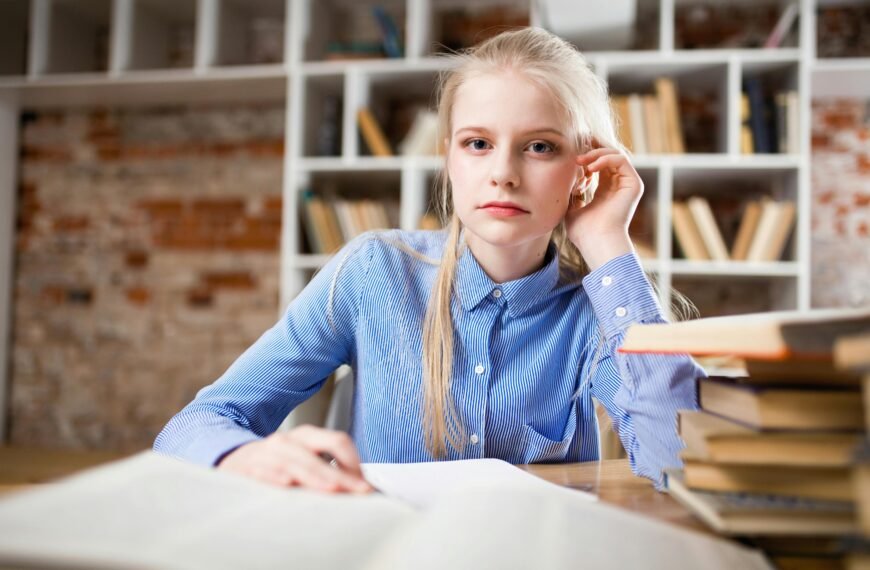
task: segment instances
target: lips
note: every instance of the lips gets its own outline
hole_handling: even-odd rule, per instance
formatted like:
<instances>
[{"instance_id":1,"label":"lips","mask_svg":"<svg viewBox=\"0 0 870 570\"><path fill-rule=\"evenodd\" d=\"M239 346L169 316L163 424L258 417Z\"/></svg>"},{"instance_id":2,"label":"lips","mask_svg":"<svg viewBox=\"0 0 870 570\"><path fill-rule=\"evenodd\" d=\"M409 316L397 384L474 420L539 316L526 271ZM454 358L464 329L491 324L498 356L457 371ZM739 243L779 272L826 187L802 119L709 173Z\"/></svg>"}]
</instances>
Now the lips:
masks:
<instances>
[{"instance_id":1,"label":"lips","mask_svg":"<svg viewBox=\"0 0 870 570\"><path fill-rule=\"evenodd\" d=\"M530 212L519 205L512 202L488 202L479 208L493 214L509 215L526 214Z\"/></svg>"}]
</instances>

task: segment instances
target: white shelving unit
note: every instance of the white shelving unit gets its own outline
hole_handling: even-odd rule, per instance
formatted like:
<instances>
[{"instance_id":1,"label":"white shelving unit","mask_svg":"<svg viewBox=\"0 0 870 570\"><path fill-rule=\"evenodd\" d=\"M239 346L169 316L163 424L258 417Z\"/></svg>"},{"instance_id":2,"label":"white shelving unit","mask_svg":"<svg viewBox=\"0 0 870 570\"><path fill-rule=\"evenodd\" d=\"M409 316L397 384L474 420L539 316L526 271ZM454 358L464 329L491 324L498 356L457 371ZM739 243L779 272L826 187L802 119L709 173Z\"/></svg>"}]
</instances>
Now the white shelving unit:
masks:
<instances>
[{"instance_id":1,"label":"white shelving unit","mask_svg":"<svg viewBox=\"0 0 870 570\"><path fill-rule=\"evenodd\" d=\"M362 195L389 196L400 201L400 226L412 230L425 210L433 178L443 162L439 157L374 158L364 154L355 122L356 111L392 90L426 92L446 63L432 54L437 35L435 14L464 5L457 0L113 0L4 0L0 5L0 137L0 363L0 442L3 434L11 313L13 237L17 183L18 119L22 111L79 106L278 101L286 103L283 233L281 244L281 308L293 298L328 257L303 252L298 210L299 194L314 179L350 180ZM780 6L794 1L800 5L799 47L775 49L674 50L675 8L696 0L638 0L657 15L657 50L585 52L588 58L614 92L648 88L658 75L673 77L678 88L701 89L716 96L720 111L715 154L637 155L633 159L647 186L657 257L644 263L658 284L666 307L675 282L687 277L718 283L728 279L770 280L771 309L810 308L810 148L809 115L812 94L870 95L870 60L817 61L815 57L815 0L769 0ZM775 192L798 201L797 223L786 261L768 263L694 262L673 258L670 204L680 187L691 180L751 177L777 181ZM761 73L800 93L800 153L792 155L742 155L739 151L739 102L743 77ZM323 61L331 28L358 24L347 17L379 3L392 13L404 35L404 59ZM245 47L252 21L262 17L284 19L281 61L255 64L246 60ZM316 156L313 148L322 99L329 94L341 97L341 153L337 156ZM534 26L542 21L540 0L488 0L480 4L526 9Z\"/></svg>"}]
</instances>

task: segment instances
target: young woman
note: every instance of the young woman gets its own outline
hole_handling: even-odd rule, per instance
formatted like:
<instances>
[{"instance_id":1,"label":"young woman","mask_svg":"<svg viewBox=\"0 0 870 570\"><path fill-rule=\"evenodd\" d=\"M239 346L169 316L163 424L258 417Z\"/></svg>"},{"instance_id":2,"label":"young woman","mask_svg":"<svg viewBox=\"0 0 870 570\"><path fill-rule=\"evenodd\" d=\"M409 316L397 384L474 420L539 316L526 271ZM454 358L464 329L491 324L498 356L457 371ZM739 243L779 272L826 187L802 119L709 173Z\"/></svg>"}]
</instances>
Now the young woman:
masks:
<instances>
[{"instance_id":1,"label":"young woman","mask_svg":"<svg viewBox=\"0 0 870 570\"><path fill-rule=\"evenodd\" d=\"M360 474L360 462L406 462L496 457L515 463L587 461L600 457L593 396L606 407L636 473L661 484L661 468L679 464L676 410L696 408L694 378L703 372L688 356L623 355L617 352L628 325L663 321L662 310L632 248L627 229L644 187L616 135L605 87L575 48L544 30L529 28L503 33L460 55L441 86L439 112L446 158L442 202L447 229L436 232L395 230L366 234L348 243L315 277L276 324L167 424L154 443L154 450L279 485L357 492L371 490ZM289 411L316 392L339 365L347 363L356 371L350 435L309 426L274 433ZM322 458L323 452L335 458L340 468L334 470Z\"/></svg>"}]
</instances>

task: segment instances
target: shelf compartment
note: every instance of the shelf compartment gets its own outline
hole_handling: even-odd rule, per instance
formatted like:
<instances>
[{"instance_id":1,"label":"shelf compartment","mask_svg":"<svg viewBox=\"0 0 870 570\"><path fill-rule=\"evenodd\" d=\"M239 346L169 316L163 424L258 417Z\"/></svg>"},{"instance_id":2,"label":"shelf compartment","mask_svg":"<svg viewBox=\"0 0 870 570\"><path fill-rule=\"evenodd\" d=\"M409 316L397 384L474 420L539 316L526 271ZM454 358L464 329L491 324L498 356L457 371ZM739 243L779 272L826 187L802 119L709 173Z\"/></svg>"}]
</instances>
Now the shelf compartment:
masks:
<instances>
[{"instance_id":1,"label":"shelf compartment","mask_svg":"<svg viewBox=\"0 0 870 570\"><path fill-rule=\"evenodd\" d=\"M342 245L360 233L372 229L398 228L400 224L401 177L396 171L368 171L353 173L303 173L299 175L297 208L299 221L297 239L300 254L332 254Z\"/></svg>"},{"instance_id":2,"label":"shelf compartment","mask_svg":"<svg viewBox=\"0 0 870 570\"><path fill-rule=\"evenodd\" d=\"M639 65L629 62L607 64L609 90L615 98L614 104L625 125L622 138L632 141L630 145L637 156L653 154L671 153L673 145L669 139L667 126L663 126L665 112L659 111L660 121L655 121L654 109L658 109L663 100L657 92L656 79L665 78L672 80L675 92L680 123L680 132L686 154L727 153L728 63L660 64ZM647 135L648 131L660 133L658 137ZM620 97L625 102L620 104Z\"/></svg>"},{"instance_id":3,"label":"shelf compartment","mask_svg":"<svg viewBox=\"0 0 870 570\"><path fill-rule=\"evenodd\" d=\"M344 123L345 79L343 73L334 75L321 75L305 76L301 105L306 111L306 120L303 134L302 149L304 157L337 157L342 155Z\"/></svg>"},{"instance_id":4,"label":"shelf compartment","mask_svg":"<svg viewBox=\"0 0 870 570\"><path fill-rule=\"evenodd\" d=\"M800 105L798 93L799 67L796 62L752 62L748 61L741 64L742 73L741 113L734 117L739 124L738 150L742 154L789 154L794 155L800 153Z\"/></svg>"},{"instance_id":5,"label":"shelf compartment","mask_svg":"<svg viewBox=\"0 0 870 570\"><path fill-rule=\"evenodd\" d=\"M771 311L797 310L797 278L789 276L746 276L731 274L724 281L721 274L710 274L705 276L696 275L692 276L674 275L672 279L672 290L688 298L697 307L701 318Z\"/></svg>"},{"instance_id":6,"label":"shelf compartment","mask_svg":"<svg viewBox=\"0 0 870 570\"><path fill-rule=\"evenodd\" d=\"M110 29L112 6L111 0L95 0L84 2L73 0L47 0L38 4L36 31L37 51L31 55L34 59L33 75L73 73L103 72L109 69Z\"/></svg>"},{"instance_id":7,"label":"shelf compartment","mask_svg":"<svg viewBox=\"0 0 870 570\"><path fill-rule=\"evenodd\" d=\"M285 0L218 0L215 26L216 30L216 51L212 65L219 66L255 65L282 63L284 59L285 47Z\"/></svg>"},{"instance_id":8,"label":"shelf compartment","mask_svg":"<svg viewBox=\"0 0 870 570\"><path fill-rule=\"evenodd\" d=\"M838 2L821 2L817 8L816 19L816 53L819 58L870 58L870 41L868 35L867 23L870 19L870 6L866 2L856 1L842 1Z\"/></svg>"},{"instance_id":9,"label":"shelf compartment","mask_svg":"<svg viewBox=\"0 0 870 570\"><path fill-rule=\"evenodd\" d=\"M528 0L481 0L471 3L460 0L431 0L427 3L429 9L420 44L423 54L447 53L467 48L496 34L510 28L528 26L530 22L530 9Z\"/></svg>"},{"instance_id":10,"label":"shelf compartment","mask_svg":"<svg viewBox=\"0 0 870 570\"><path fill-rule=\"evenodd\" d=\"M673 200L685 203L693 197L703 197L710 206L716 225L715 231L722 236L729 259L721 263L730 264L735 252L735 242L742 241L743 257L751 252L753 257L760 256L755 262L777 263L780 259L795 260L796 245L795 230L797 226L795 216L788 220L788 215L781 204L788 204L796 210L797 204L799 170L786 168L746 170L712 169L676 169L673 173ZM784 242L780 241L782 254L775 260L764 253L764 244L781 240L774 228L783 223ZM671 254L674 259L682 259L685 255L675 234ZM689 213L697 228L702 224L694 213ZM744 223L754 227L752 231L741 230ZM770 208L769 203L779 204L774 208ZM747 233L742 239L737 236L742 233ZM756 246L755 239L762 239Z\"/></svg>"},{"instance_id":11,"label":"shelf compartment","mask_svg":"<svg viewBox=\"0 0 870 570\"><path fill-rule=\"evenodd\" d=\"M29 2L25 0L6 0L0 4L0 76L25 76L27 71L28 30L30 29L30 17Z\"/></svg>"},{"instance_id":12,"label":"shelf compartment","mask_svg":"<svg viewBox=\"0 0 870 570\"><path fill-rule=\"evenodd\" d=\"M576 5L563 1L559 7L550 7L545 2L533 3L534 16L538 24L562 37L573 44L584 53L607 51L636 51L657 50L660 46L662 13L660 0L635 0L614 3L604 10L578 10Z\"/></svg>"},{"instance_id":13,"label":"shelf compartment","mask_svg":"<svg viewBox=\"0 0 870 570\"><path fill-rule=\"evenodd\" d=\"M766 0L759 2L721 2L713 0L676 0L674 10L674 48L681 50L704 49L753 49L762 48L779 21L784 15L789 6L794 6L797 10L777 48L794 48L799 46L800 14L800 2L796 0Z\"/></svg>"},{"instance_id":14,"label":"shelf compartment","mask_svg":"<svg viewBox=\"0 0 870 570\"><path fill-rule=\"evenodd\" d=\"M658 246L657 233L657 222L659 205L658 170L646 168L642 168L637 171L644 183L644 191L639 204L629 226L629 233L639 257L646 262L654 260L657 256Z\"/></svg>"},{"instance_id":15,"label":"shelf compartment","mask_svg":"<svg viewBox=\"0 0 870 570\"><path fill-rule=\"evenodd\" d=\"M310 0L307 4L307 23L303 46L303 61L348 60L394 57L393 49L404 55L406 16L406 8L404 0L371 1L337 0ZM383 31L375 12L376 8L383 10L395 33L387 34Z\"/></svg>"},{"instance_id":16,"label":"shelf compartment","mask_svg":"<svg viewBox=\"0 0 870 570\"><path fill-rule=\"evenodd\" d=\"M438 73L430 71L393 73L374 73L365 75L361 105L369 109L383 132L393 155L415 156L426 157L437 156L438 147L437 134L434 130L437 123L435 94L438 86ZM370 156L372 152L358 125L357 129L360 133L359 147L361 156ZM411 137L411 128L416 122L419 133L427 139L424 141L415 136Z\"/></svg>"},{"instance_id":17,"label":"shelf compartment","mask_svg":"<svg viewBox=\"0 0 870 570\"><path fill-rule=\"evenodd\" d=\"M135 0L128 67L134 70L192 68L195 62L196 36L196 0Z\"/></svg>"}]
</instances>

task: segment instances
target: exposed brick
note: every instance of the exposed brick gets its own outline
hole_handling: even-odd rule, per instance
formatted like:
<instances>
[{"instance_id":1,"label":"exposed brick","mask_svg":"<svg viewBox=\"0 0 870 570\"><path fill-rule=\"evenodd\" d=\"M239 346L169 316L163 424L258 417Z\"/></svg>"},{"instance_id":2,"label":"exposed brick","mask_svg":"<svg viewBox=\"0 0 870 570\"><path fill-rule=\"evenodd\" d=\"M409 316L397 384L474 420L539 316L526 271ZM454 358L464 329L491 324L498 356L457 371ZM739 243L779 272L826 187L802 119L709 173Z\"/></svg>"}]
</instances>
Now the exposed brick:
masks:
<instances>
[{"instance_id":1,"label":"exposed brick","mask_svg":"<svg viewBox=\"0 0 870 570\"><path fill-rule=\"evenodd\" d=\"M250 107L130 109L93 111L31 112L22 117L22 159L15 236L18 259L15 294L14 353L41 364L26 374L24 366L13 370L11 379L10 444L133 450L149 447L167 420L193 398L200 388L218 378L232 361L270 326L277 310L282 172L283 105ZM89 230L69 235L55 230L54 224L77 226L70 219L83 214L90 220ZM219 299L220 291L244 292ZM45 330L41 337L26 331ZM89 396L61 398L61 394Z\"/></svg>"},{"instance_id":2,"label":"exposed brick","mask_svg":"<svg viewBox=\"0 0 870 570\"><path fill-rule=\"evenodd\" d=\"M863 176L870 176L870 155L864 154L858 154L856 157L856 164L859 174Z\"/></svg>"},{"instance_id":3,"label":"exposed brick","mask_svg":"<svg viewBox=\"0 0 870 570\"><path fill-rule=\"evenodd\" d=\"M42 300L48 303L58 305L63 304L67 298L67 290L64 286L50 285L42 288L40 295Z\"/></svg>"},{"instance_id":4,"label":"exposed brick","mask_svg":"<svg viewBox=\"0 0 870 570\"><path fill-rule=\"evenodd\" d=\"M197 287L190 290L187 295L187 304L193 307L202 308L211 307L214 303L213 292L207 287Z\"/></svg>"},{"instance_id":5,"label":"exposed brick","mask_svg":"<svg viewBox=\"0 0 870 570\"><path fill-rule=\"evenodd\" d=\"M139 250L127 251L125 257L125 266L133 268L142 268L148 265L149 257L148 253L145 251Z\"/></svg>"},{"instance_id":6,"label":"exposed brick","mask_svg":"<svg viewBox=\"0 0 870 570\"><path fill-rule=\"evenodd\" d=\"M141 306L146 305L151 301L151 291L145 287L132 287L125 290L126 297L132 304Z\"/></svg>"},{"instance_id":7,"label":"exposed brick","mask_svg":"<svg viewBox=\"0 0 870 570\"><path fill-rule=\"evenodd\" d=\"M226 271L222 272L213 272L207 273L202 276L202 280L209 289L254 289L256 286L256 282L252 275L248 272L234 271Z\"/></svg>"},{"instance_id":8,"label":"exposed brick","mask_svg":"<svg viewBox=\"0 0 870 570\"><path fill-rule=\"evenodd\" d=\"M142 200L137 203L137 207L145 210L153 217L175 217L180 216L183 210L183 205L182 201L178 199L160 198L153 198L151 199Z\"/></svg>"},{"instance_id":9,"label":"exposed brick","mask_svg":"<svg viewBox=\"0 0 870 570\"><path fill-rule=\"evenodd\" d=\"M66 232L79 232L88 229L90 225L90 221L88 217L84 216L62 216L54 219L53 222L53 228L55 231Z\"/></svg>"}]
</instances>

